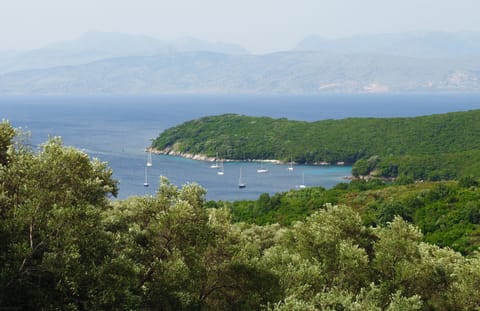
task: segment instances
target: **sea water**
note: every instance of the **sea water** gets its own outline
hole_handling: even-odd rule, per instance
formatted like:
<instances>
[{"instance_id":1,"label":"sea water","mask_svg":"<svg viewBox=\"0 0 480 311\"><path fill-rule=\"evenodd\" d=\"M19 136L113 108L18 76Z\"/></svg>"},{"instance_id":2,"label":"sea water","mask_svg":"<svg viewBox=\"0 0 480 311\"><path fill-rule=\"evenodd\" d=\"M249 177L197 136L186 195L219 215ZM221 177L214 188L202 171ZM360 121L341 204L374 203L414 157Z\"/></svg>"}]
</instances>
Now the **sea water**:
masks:
<instances>
[{"instance_id":1,"label":"sea water","mask_svg":"<svg viewBox=\"0 0 480 311\"><path fill-rule=\"evenodd\" d=\"M273 193L294 189L304 181L305 186L316 186L331 187L344 180L345 175L351 175L351 166L294 166L294 171L288 171L288 165L263 164L270 171L265 174L258 174L259 163L225 163L225 174L220 176L210 167L211 163L166 156L153 155L153 166L148 169L149 187L144 187L144 170L147 159L145 148L166 128L203 116L230 113L308 121L354 117L405 117L474 109L480 109L480 94L411 94L407 95L348 95L292 96L182 95L142 96L38 96L0 97L0 118L8 120L15 126L31 132L30 142L34 147L47 140L49 136L61 136L65 144L85 151L91 156L108 162L120 184L119 199L134 195L144 195L155 194L159 183L159 176L164 175L173 183L179 186L194 181L207 189L207 199L220 200L255 199L262 193ZM247 187L242 190L237 188L240 169Z\"/></svg>"}]
</instances>

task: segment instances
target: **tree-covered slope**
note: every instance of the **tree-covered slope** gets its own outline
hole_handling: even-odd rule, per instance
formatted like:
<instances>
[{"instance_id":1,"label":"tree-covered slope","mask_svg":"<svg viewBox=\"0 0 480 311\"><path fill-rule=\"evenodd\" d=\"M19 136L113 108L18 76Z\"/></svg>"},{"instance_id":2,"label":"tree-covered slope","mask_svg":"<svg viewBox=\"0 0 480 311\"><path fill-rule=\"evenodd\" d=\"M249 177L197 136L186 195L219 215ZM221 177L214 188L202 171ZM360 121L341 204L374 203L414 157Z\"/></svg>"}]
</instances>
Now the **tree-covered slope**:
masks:
<instances>
[{"instance_id":1,"label":"tree-covered slope","mask_svg":"<svg viewBox=\"0 0 480 311\"><path fill-rule=\"evenodd\" d=\"M213 156L218 153L220 157L231 159L275 159L287 161L292 157L293 161L300 163L331 162L343 161L347 163L353 163L362 158L366 159L376 155L394 162L398 166L404 156L419 157L415 164L426 156L444 157L468 165L460 154L468 151L473 165L480 155L480 109L471 111L451 113L411 118L353 118L338 120L326 120L314 122L304 122L262 117L254 117L229 114L218 116L206 117L188 122L166 130L151 145L158 150L171 149L180 152Z\"/></svg>"},{"instance_id":2,"label":"tree-covered slope","mask_svg":"<svg viewBox=\"0 0 480 311\"><path fill-rule=\"evenodd\" d=\"M398 215L419 227L424 235L425 241L444 247L450 247L463 253L471 253L479 249L480 243L480 205L479 180L464 177L460 182L451 181L415 183L406 185L396 184L385 184L378 180L368 182L362 181L354 181L349 184L342 183L331 189L326 189L319 187L313 187L298 191L290 191L273 195L263 194L256 200L249 200L230 202L209 202L210 207L226 207L231 210L233 218L237 222L241 221L263 225L277 223L284 225L290 225L316 212L318 208L328 203L349 205L360 214L365 224L375 226L384 225Z\"/></svg>"},{"instance_id":3,"label":"tree-covered slope","mask_svg":"<svg viewBox=\"0 0 480 311\"><path fill-rule=\"evenodd\" d=\"M312 211L289 226L279 224L259 225L231 221L238 215L227 208L210 208L205 199L205 189L193 183L178 188L162 177L157 194L114 201L107 198L116 192L116 183L108 166L73 148L63 146L59 138L54 138L35 151L26 146L8 123L0 123L0 310L203 310L207 311L228 310L375 310L422 311L477 310L480 305L480 253L474 252L467 256L453 250L428 243L431 237L423 236L418 228L394 214L398 211L407 219L412 214L425 220L420 226L446 228L455 226L455 220L467 218L478 226L478 181L471 179L458 183L435 183L415 194L415 186L381 188L379 180L340 185L335 189L350 206L322 204L336 196L325 197L325 190L318 188L288 193L278 197L280 202L297 202L296 207ZM378 222L361 219L365 211L386 216ZM263 195L258 201L266 207L278 205L276 201ZM422 217L422 204L430 206ZM435 220L436 211L447 216ZM368 184L371 191L360 190Z\"/></svg>"}]
</instances>

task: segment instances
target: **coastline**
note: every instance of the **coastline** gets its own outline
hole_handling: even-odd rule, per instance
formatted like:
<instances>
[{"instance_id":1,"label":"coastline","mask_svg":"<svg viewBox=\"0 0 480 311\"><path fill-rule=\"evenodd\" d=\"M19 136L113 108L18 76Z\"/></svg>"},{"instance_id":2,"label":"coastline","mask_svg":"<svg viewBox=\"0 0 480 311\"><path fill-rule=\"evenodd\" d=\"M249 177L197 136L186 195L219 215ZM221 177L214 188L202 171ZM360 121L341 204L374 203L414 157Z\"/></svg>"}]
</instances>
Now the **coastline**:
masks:
<instances>
[{"instance_id":1,"label":"coastline","mask_svg":"<svg viewBox=\"0 0 480 311\"><path fill-rule=\"evenodd\" d=\"M213 157L210 157L206 155L200 154L193 154L180 152L172 149L173 148L168 148L161 150L151 147L147 147L145 151L150 152L154 154L159 154L163 155L176 156L199 161L211 162L215 162L216 160L220 160L224 162L260 162L278 164L286 164L288 163L279 160L271 159L249 159L245 160L239 159L225 159Z\"/></svg>"},{"instance_id":2,"label":"coastline","mask_svg":"<svg viewBox=\"0 0 480 311\"><path fill-rule=\"evenodd\" d=\"M211 162L215 162L216 160L220 160L224 162L259 162L277 164L288 164L291 162L286 162L275 159L227 159L212 157L202 154L193 154L177 151L171 148L166 148L162 150L157 149L152 147L147 147L144 152L150 152L154 154L159 154L164 155L181 157L194 160L200 161ZM348 165L343 162L331 163L323 161L320 162L308 163L309 165L322 166L341 166ZM296 165L300 163L295 162L291 163Z\"/></svg>"}]
</instances>

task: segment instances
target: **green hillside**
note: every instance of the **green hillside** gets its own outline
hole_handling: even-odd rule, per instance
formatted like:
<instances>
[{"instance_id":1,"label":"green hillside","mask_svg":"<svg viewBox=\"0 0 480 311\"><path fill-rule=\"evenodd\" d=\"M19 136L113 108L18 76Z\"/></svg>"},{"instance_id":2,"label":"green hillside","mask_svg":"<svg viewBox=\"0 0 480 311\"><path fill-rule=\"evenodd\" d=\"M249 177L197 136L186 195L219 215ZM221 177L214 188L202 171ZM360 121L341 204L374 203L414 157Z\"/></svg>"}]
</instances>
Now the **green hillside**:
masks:
<instances>
[{"instance_id":1,"label":"green hillside","mask_svg":"<svg viewBox=\"0 0 480 311\"><path fill-rule=\"evenodd\" d=\"M354 181L349 184L339 184L331 189L325 189L321 187L313 187L302 190L277 193L271 196L265 193L256 200L247 200L231 202L208 202L211 207L226 207L231 211L234 221L240 221L262 225L277 223L289 226L297 221L301 221L317 211L322 206L328 203L349 205L361 215L364 223L371 226L377 226L384 225L392 220L398 215L419 227L424 235L425 241L444 247L449 247L466 254L477 251L480 244L480 205L479 180L469 178L465 178L458 182L450 181L417 183L405 185L395 184L385 184L378 180L373 180L369 182L361 181Z\"/></svg>"},{"instance_id":2,"label":"green hillside","mask_svg":"<svg viewBox=\"0 0 480 311\"><path fill-rule=\"evenodd\" d=\"M368 171L381 169L380 173L386 176L408 175L414 178L430 179L456 177L469 173L480 173L480 168L477 163L480 158L480 109L466 112L459 112L411 118L353 118L338 120L326 120L314 122L304 122L262 117L254 117L229 114L225 115L206 117L188 122L166 130L151 145L160 151L168 148L180 152L213 156L218 152L219 156L228 159L274 159L289 161L291 157L296 163L316 163L324 161L332 163L340 161L351 164L360 159L368 159L373 156L381 157L368 167ZM422 166L426 160L432 168L426 172L420 172L415 166ZM444 167L444 163L450 163L452 167ZM432 170L442 171L432 174ZM409 163L407 167L401 163Z\"/></svg>"},{"instance_id":3,"label":"green hillside","mask_svg":"<svg viewBox=\"0 0 480 311\"><path fill-rule=\"evenodd\" d=\"M311 188L271 196L264 194L249 207L250 202L206 202L206 189L194 183L178 187L162 177L156 195L134 196L124 200L110 200L117 192L117 184L108 165L74 148L64 146L60 138L52 138L35 151L22 140L22 134L3 121L0 125L0 310L160 310L171 311L264 310L273 311L308 310L471 311L480 308L480 254L478 250L480 231L479 179L463 178L458 182L438 182L403 185L385 184L378 179L340 184L333 189Z\"/></svg>"}]
</instances>

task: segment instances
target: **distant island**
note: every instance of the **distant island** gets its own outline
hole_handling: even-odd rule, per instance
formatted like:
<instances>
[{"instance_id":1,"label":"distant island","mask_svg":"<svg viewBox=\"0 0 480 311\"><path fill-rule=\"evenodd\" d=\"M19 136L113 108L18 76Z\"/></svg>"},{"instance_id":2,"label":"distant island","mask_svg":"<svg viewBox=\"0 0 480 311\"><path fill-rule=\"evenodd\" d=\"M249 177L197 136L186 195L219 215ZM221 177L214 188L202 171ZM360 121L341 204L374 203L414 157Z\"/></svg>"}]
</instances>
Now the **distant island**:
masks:
<instances>
[{"instance_id":1,"label":"distant island","mask_svg":"<svg viewBox=\"0 0 480 311\"><path fill-rule=\"evenodd\" d=\"M151 147L154 152L188 157L200 160L208 160L217 156L227 160L275 160L281 162L292 161L301 164L353 164L352 173L356 176L375 176L387 178L407 177L417 180L434 180L451 179L466 175L480 176L480 109L464 112L458 112L409 118L351 118L339 120L326 120L314 122L305 122L265 117L255 117L230 114L206 117L186 122L180 125L167 129L154 140Z\"/></svg>"},{"instance_id":2,"label":"distant island","mask_svg":"<svg viewBox=\"0 0 480 311\"><path fill-rule=\"evenodd\" d=\"M111 33L98 33L92 32L70 42L54 44L41 49L20 53L0 53L0 95L84 95L113 94L117 95L178 94L297 94L359 93L480 92L480 54L479 33L446 33L438 32L389 34L329 40L314 36L305 38L293 49L268 54L251 54L240 46L229 43L216 43L190 38L168 41L148 37Z\"/></svg>"}]
</instances>

